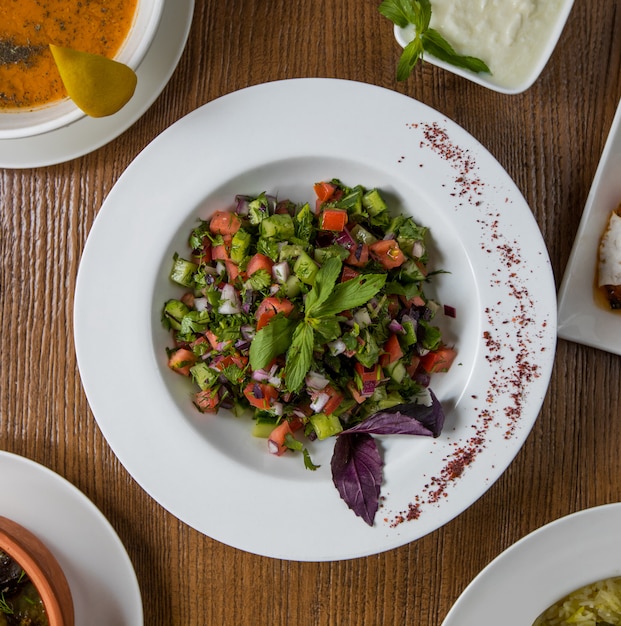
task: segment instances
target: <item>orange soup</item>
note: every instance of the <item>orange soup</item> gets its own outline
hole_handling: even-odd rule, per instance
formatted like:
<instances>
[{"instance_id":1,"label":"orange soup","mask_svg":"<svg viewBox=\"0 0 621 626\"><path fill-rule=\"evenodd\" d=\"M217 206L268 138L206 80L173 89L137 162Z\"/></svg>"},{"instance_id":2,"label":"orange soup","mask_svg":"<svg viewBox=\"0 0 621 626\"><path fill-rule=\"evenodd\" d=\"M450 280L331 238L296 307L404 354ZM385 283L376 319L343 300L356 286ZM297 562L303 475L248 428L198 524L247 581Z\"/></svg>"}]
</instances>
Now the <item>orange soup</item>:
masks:
<instances>
[{"instance_id":1,"label":"orange soup","mask_svg":"<svg viewBox=\"0 0 621 626\"><path fill-rule=\"evenodd\" d=\"M67 96L48 46L50 43L112 58L122 45L132 25L138 0L0 0L0 109L31 108L51 103Z\"/></svg>"}]
</instances>

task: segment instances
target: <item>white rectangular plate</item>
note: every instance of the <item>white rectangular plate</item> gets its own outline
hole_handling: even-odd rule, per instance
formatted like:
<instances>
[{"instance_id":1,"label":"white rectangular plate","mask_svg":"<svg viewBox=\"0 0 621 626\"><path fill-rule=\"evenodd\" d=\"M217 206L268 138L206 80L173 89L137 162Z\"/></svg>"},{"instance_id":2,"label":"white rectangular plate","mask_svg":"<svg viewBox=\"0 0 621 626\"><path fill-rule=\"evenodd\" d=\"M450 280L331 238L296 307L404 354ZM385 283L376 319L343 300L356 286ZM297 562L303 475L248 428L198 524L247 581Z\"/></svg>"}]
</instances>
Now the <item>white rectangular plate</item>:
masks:
<instances>
[{"instance_id":1,"label":"white rectangular plate","mask_svg":"<svg viewBox=\"0 0 621 626\"><path fill-rule=\"evenodd\" d=\"M561 285L558 298L558 337L594 347L616 354L621 354L621 313L608 310L596 303L594 297L594 284L599 243L610 214L621 203L621 102L617 110L586 204L569 260Z\"/></svg>"}]
</instances>

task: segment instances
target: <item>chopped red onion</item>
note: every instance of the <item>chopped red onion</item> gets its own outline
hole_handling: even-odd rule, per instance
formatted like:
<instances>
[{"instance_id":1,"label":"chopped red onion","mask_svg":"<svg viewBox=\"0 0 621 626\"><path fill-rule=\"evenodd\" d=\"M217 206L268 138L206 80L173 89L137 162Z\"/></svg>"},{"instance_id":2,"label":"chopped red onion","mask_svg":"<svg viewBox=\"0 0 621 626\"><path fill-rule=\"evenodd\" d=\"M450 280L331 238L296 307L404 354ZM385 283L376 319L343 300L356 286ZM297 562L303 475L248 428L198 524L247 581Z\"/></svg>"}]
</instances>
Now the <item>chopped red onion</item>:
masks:
<instances>
[{"instance_id":1,"label":"chopped red onion","mask_svg":"<svg viewBox=\"0 0 621 626\"><path fill-rule=\"evenodd\" d=\"M361 393L364 396L369 396L373 395L377 386L377 381L364 381Z\"/></svg>"},{"instance_id":2,"label":"chopped red onion","mask_svg":"<svg viewBox=\"0 0 621 626\"><path fill-rule=\"evenodd\" d=\"M284 284L290 276L290 269L289 264L286 260L281 262L273 265L272 270L272 275L275 280L280 284Z\"/></svg>"},{"instance_id":3,"label":"chopped red onion","mask_svg":"<svg viewBox=\"0 0 621 626\"><path fill-rule=\"evenodd\" d=\"M326 377L316 372L311 371L307 375L305 379L306 386L311 390L319 391L323 389L328 385L329 381Z\"/></svg>"},{"instance_id":4,"label":"chopped red onion","mask_svg":"<svg viewBox=\"0 0 621 626\"><path fill-rule=\"evenodd\" d=\"M332 355L336 356L345 352L347 348L343 340L339 339L334 341L327 344L329 348Z\"/></svg>"},{"instance_id":5,"label":"chopped red onion","mask_svg":"<svg viewBox=\"0 0 621 626\"><path fill-rule=\"evenodd\" d=\"M256 381L263 382L267 381L270 377L269 373L262 369L257 369L252 372L252 379Z\"/></svg>"},{"instance_id":6,"label":"chopped red onion","mask_svg":"<svg viewBox=\"0 0 621 626\"><path fill-rule=\"evenodd\" d=\"M217 311L222 314L236 314L241 312L241 306L237 290L232 285L227 283L223 287L221 293L221 300Z\"/></svg>"},{"instance_id":7,"label":"chopped red onion","mask_svg":"<svg viewBox=\"0 0 621 626\"><path fill-rule=\"evenodd\" d=\"M395 333L404 333L405 331L404 327L399 322L395 320L391 320L391 321L388 326L389 330L390 330Z\"/></svg>"},{"instance_id":8,"label":"chopped red onion","mask_svg":"<svg viewBox=\"0 0 621 626\"><path fill-rule=\"evenodd\" d=\"M269 438L267 443L268 451L271 454L278 455L280 450L279 445L274 441L270 439Z\"/></svg>"},{"instance_id":9,"label":"chopped red onion","mask_svg":"<svg viewBox=\"0 0 621 626\"><path fill-rule=\"evenodd\" d=\"M264 395L261 388L256 382L253 386L253 396L257 399L263 399Z\"/></svg>"},{"instance_id":10,"label":"chopped red onion","mask_svg":"<svg viewBox=\"0 0 621 626\"><path fill-rule=\"evenodd\" d=\"M208 302L207 298L203 297L198 297L200 298L195 298L194 303L194 308L198 311L200 312L208 310Z\"/></svg>"},{"instance_id":11,"label":"chopped red onion","mask_svg":"<svg viewBox=\"0 0 621 626\"><path fill-rule=\"evenodd\" d=\"M419 241L415 241L412 247L412 256L415 258L421 258L425 253L425 247L423 243Z\"/></svg>"},{"instance_id":12,"label":"chopped red onion","mask_svg":"<svg viewBox=\"0 0 621 626\"><path fill-rule=\"evenodd\" d=\"M327 393L319 393L315 399L311 402L310 407L315 413L320 413L326 405L330 397Z\"/></svg>"},{"instance_id":13,"label":"chopped red onion","mask_svg":"<svg viewBox=\"0 0 621 626\"><path fill-rule=\"evenodd\" d=\"M256 333L255 329L252 325L246 324L248 325L242 325L240 329L243 338L249 341L250 341L254 338Z\"/></svg>"},{"instance_id":14,"label":"chopped red onion","mask_svg":"<svg viewBox=\"0 0 621 626\"><path fill-rule=\"evenodd\" d=\"M456 318L456 311L455 307L444 304L444 314L449 317Z\"/></svg>"},{"instance_id":15,"label":"chopped red onion","mask_svg":"<svg viewBox=\"0 0 621 626\"><path fill-rule=\"evenodd\" d=\"M335 243L339 244L348 250L352 249L356 246L356 242L346 227L345 229L338 234L335 239Z\"/></svg>"}]
</instances>

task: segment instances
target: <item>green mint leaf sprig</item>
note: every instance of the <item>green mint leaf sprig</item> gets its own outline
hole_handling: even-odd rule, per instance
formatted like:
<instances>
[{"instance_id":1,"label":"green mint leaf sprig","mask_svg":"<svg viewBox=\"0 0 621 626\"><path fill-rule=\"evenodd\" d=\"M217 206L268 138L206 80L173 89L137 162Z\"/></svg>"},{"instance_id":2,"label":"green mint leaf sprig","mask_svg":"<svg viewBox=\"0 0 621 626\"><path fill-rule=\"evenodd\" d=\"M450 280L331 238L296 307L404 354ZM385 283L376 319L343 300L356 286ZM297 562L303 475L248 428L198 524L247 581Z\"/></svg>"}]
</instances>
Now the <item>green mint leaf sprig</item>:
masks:
<instances>
[{"instance_id":1,"label":"green mint leaf sprig","mask_svg":"<svg viewBox=\"0 0 621 626\"><path fill-rule=\"evenodd\" d=\"M274 358L281 354L285 353L291 342L296 323L295 320L285 317L282 313L278 313L269 323L257 332L250 345L249 356L251 368L254 370L264 369Z\"/></svg>"},{"instance_id":2,"label":"green mint leaf sprig","mask_svg":"<svg viewBox=\"0 0 621 626\"><path fill-rule=\"evenodd\" d=\"M402 53L397 66L397 80L402 81L407 79L419 60L423 58L425 52L449 64L478 73L491 73L489 68L485 62L475 57L457 54L449 42L437 31L429 27L432 12L430 0L384 0L379 7L380 13L400 28L405 28L409 25L414 25L414 38L405 47Z\"/></svg>"},{"instance_id":3,"label":"green mint leaf sprig","mask_svg":"<svg viewBox=\"0 0 621 626\"><path fill-rule=\"evenodd\" d=\"M313 287L306 296L303 319L298 320L279 314L272 318L269 323L256 333L250 348L250 365L253 370L264 368L277 356L286 352L285 378L287 389L293 392L299 391L311 366L315 342L324 343L334 340L341 335L338 313L364 305L384 287L386 280L386 274L367 274L356 277L343 283L336 283L342 271L342 261L337 257L328 258L317 273Z\"/></svg>"}]
</instances>

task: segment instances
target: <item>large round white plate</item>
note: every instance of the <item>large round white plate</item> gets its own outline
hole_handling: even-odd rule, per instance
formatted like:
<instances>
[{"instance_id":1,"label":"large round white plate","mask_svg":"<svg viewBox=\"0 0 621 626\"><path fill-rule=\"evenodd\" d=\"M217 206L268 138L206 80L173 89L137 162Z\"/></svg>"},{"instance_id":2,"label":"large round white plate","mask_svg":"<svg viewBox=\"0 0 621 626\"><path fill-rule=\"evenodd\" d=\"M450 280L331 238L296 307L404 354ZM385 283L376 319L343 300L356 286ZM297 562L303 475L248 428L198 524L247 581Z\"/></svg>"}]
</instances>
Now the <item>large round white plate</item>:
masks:
<instances>
[{"instance_id":1,"label":"large round white plate","mask_svg":"<svg viewBox=\"0 0 621 626\"><path fill-rule=\"evenodd\" d=\"M119 537L108 521L92 502L73 485L49 469L32 461L0 450L0 475L4 476L0 506L0 514L21 524L39 537L54 554L66 575L73 598L76 624L94 626L140 626L143 622L143 610L140 590L132 564Z\"/></svg>"},{"instance_id":2,"label":"large round white plate","mask_svg":"<svg viewBox=\"0 0 621 626\"><path fill-rule=\"evenodd\" d=\"M177 65L187 40L194 9L194 0L165 0L160 22L151 46L137 70L138 81L135 94L125 107L115 115L98 119L86 117L57 130L30 137L0 140L0 167L16 169L47 166L64 162L87 154L103 146L120 135L137 121L148 109L164 89Z\"/></svg>"},{"instance_id":3,"label":"large round white plate","mask_svg":"<svg viewBox=\"0 0 621 626\"><path fill-rule=\"evenodd\" d=\"M549 260L533 215L508 175L485 149L459 127L429 107L395 92L360 83L328 79L296 79L259 85L219 98L180 120L148 146L119 179L96 218L81 260L75 297L75 341L82 380L95 417L116 455L149 494L187 524L224 543L262 555L299 560L334 560L371 554L404 544L440 527L480 497L512 460L535 421L548 385L555 347L555 292ZM435 296L457 309L457 318L441 320L448 340L457 344L460 360L447 375L437 375L431 385L448 410L446 429L439 439L401 437L383 440L385 466L382 506L371 528L345 507L332 483L329 469L333 440L315 447L312 459L322 465L317 472L306 471L297 455L274 457L267 454L265 441L252 438L246 421L225 416L202 416L192 407L188 380L167 370L165 347L170 341L159 320L164 300L178 293L167 279L173 252L186 250L188 234L198 217L231 205L235 194L271 192L296 201L312 200L312 183L336 176L348 184L382 188L393 205L432 229L434 265L451 271L435 279Z\"/></svg>"},{"instance_id":4,"label":"large round white plate","mask_svg":"<svg viewBox=\"0 0 621 626\"><path fill-rule=\"evenodd\" d=\"M467 587L447 616L442 626L462 626L467 623L482 626L496 626L500 622L505 626L530 626L541 613L568 594L586 585L607 578L621 575L621 537L619 533L621 522L621 502L587 509L559 519L533 532L511 546L488 565Z\"/></svg>"}]
</instances>

